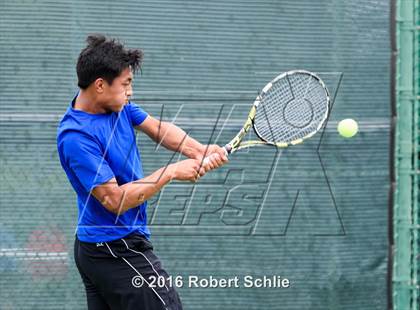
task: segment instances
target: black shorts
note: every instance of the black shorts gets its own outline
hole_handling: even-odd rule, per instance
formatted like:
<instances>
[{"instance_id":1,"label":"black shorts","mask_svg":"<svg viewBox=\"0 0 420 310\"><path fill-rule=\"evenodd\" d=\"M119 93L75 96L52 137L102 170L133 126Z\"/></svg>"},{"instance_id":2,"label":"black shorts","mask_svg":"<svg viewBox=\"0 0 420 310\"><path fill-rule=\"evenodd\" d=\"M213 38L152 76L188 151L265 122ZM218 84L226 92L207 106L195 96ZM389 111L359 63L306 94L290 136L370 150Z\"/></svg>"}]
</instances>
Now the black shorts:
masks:
<instances>
[{"instance_id":1,"label":"black shorts","mask_svg":"<svg viewBox=\"0 0 420 310\"><path fill-rule=\"evenodd\" d=\"M134 309L151 310L183 310L180 299L174 288L169 285L169 281L152 281L158 279L168 279L168 275L162 267L160 260L153 252L153 245L141 235L136 232L121 239L109 242L95 243L82 242L76 236L74 251L75 262L82 278L86 291L88 310L130 310Z\"/></svg>"}]
</instances>

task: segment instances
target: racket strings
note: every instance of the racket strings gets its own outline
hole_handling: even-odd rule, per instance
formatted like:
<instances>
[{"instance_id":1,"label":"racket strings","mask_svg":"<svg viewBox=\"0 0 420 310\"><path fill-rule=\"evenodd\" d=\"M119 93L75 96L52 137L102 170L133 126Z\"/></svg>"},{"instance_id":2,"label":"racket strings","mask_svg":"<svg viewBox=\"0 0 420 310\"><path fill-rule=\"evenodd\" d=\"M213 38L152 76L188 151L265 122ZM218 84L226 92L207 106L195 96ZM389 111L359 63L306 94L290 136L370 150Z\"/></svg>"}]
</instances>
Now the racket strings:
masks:
<instances>
[{"instance_id":1,"label":"racket strings","mask_svg":"<svg viewBox=\"0 0 420 310\"><path fill-rule=\"evenodd\" d=\"M265 140L271 142L289 142L306 137L319 130L325 120L328 110L328 97L325 89L318 79L311 75L306 73L295 72L276 81L266 93L262 95L261 103L258 107L255 119L255 128L259 136Z\"/></svg>"}]
</instances>

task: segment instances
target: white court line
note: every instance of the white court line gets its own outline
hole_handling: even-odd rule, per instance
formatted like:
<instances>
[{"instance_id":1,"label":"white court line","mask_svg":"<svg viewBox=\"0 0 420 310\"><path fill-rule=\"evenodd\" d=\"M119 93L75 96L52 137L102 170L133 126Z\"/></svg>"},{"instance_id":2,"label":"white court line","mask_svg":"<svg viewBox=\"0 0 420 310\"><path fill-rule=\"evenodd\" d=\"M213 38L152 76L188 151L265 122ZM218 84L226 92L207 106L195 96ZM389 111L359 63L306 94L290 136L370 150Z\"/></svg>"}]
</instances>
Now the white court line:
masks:
<instances>
[{"instance_id":1,"label":"white court line","mask_svg":"<svg viewBox=\"0 0 420 310\"><path fill-rule=\"evenodd\" d=\"M0 258L2 257L15 258L19 260L66 260L68 256L68 252L47 252L43 251L41 252L33 251L33 249L25 248L0 248Z\"/></svg>"},{"instance_id":2,"label":"white court line","mask_svg":"<svg viewBox=\"0 0 420 310\"><path fill-rule=\"evenodd\" d=\"M40 114L0 114L0 121L25 122L55 122L60 120L62 116L61 114ZM390 128L390 120L387 118L365 118L361 119L357 119L359 125L359 129L373 129ZM199 126L214 126L215 122L215 119L203 118L198 118L176 117L176 124L181 124ZM243 126L244 119L242 118L228 120L226 126L230 128L240 126ZM326 127L327 129L336 128L339 120L329 120L329 121Z\"/></svg>"}]
</instances>

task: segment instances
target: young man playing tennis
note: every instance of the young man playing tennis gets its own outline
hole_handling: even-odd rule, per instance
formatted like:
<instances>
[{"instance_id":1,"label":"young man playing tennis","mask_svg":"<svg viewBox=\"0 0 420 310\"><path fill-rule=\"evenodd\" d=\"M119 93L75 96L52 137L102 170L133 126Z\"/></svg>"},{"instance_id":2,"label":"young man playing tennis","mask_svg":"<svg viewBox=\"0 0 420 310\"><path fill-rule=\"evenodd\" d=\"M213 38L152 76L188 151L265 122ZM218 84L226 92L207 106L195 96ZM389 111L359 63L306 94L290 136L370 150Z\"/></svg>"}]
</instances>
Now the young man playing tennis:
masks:
<instances>
[{"instance_id":1,"label":"young man playing tennis","mask_svg":"<svg viewBox=\"0 0 420 310\"><path fill-rule=\"evenodd\" d=\"M132 93L133 75L141 66L142 54L141 50L129 50L115 40L98 35L87 37L87 47L80 52L77 64L78 84L80 91L70 104L58 127L57 144L61 164L76 193L79 212L74 256L86 290L88 310L123 309L141 309L145 310L164 309L182 309L181 302L174 288L170 284L150 286L151 278L168 277L159 260L153 252L146 216L147 200L158 192L171 180L196 181L208 171L219 167L227 161L224 150L216 145L205 146L188 136L183 130L172 124L158 121L129 100ZM170 150L179 152L190 158L159 169L148 176L144 176L139 152L136 146L134 129L140 130ZM205 156L210 156L202 167L201 162Z\"/></svg>"}]
</instances>

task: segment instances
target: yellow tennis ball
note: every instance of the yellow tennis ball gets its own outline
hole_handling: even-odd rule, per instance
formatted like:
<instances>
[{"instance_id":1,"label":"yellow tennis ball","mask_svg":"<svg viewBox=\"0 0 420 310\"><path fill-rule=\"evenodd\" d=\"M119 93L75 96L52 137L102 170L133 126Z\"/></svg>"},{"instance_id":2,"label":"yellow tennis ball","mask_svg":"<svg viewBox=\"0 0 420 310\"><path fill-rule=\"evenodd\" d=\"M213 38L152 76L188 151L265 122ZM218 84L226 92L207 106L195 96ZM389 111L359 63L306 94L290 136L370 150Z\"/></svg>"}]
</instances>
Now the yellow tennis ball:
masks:
<instances>
[{"instance_id":1,"label":"yellow tennis ball","mask_svg":"<svg viewBox=\"0 0 420 310\"><path fill-rule=\"evenodd\" d=\"M344 119L339 122L338 125L337 129L339 133L342 137L349 138L353 137L358 131L358 124L355 120L351 119Z\"/></svg>"}]
</instances>

